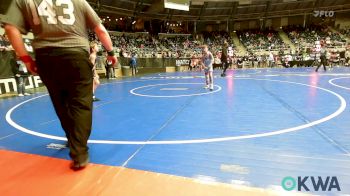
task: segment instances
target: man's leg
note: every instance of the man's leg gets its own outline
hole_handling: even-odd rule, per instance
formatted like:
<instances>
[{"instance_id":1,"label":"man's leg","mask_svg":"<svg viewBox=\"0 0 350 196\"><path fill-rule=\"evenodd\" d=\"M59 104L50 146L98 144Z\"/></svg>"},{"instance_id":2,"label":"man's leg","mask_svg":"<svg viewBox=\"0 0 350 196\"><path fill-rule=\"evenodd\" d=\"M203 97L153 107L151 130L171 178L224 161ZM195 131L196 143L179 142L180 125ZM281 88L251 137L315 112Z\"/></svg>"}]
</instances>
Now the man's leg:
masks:
<instances>
[{"instance_id":1,"label":"man's leg","mask_svg":"<svg viewBox=\"0 0 350 196\"><path fill-rule=\"evenodd\" d=\"M321 64L319 62L315 71L318 72L319 67L320 69ZM316 62L316 61L315 60L315 62Z\"/></svg>"},{"instance_id":2,"label":"man's leg","mask_svg":"<svg viewBox=\"0 0 350 196\"><path fill-rule=\"evenodd\" d=\"M111 74L111 78L115 78L115 72L113 67L111 67L110 70Z\"/></svg>"},{"instance_id":3,"label":"man's leg","mask_svg":"<svg viewBox=\"0 0 350 196\"><path fill-rule=\"evenodd\" d=\"M22 86L23 88L23 78L21 77L14 77L16 78L17 88L17 92L19 96L22 96L24 93Z\"/></svg>"},{"instance_id":4,"label":"man's leg","mask_svg":"<svg viewBox=\"0 0 350 196\"><path fill-rule=\"evenodd\" d=\"M110 79L110 72L108 66L105 66L106 74L106 78L109 79Z\"/></svg>"},{"instance_id":5,"label":"man's leg","mask_svg":"<svg viewBox=\"0 0 350 196\"><path fill-rule=\"evenodd\" d=\"M87 142L89 137L91 133L92 119L92 75L91 64L89 60L87 54L85 58L82 54L81 56L76 56L68 60L72 67L73 68L70 76L71 80L69 82L67 87L68 91L68 95L67 104L69 109L67 115L73 126L69 129L70 139L70 154L74 162L78 164L88 161L88 149Z\"/></svg>"},{"instance_id":6,"label":"man's leg","mask_svg":"<svg viewBox=\"0 0 350 196\"><path fill-rule=\"evenodd\" d=\"M81 163L85 163L88 159L88 152L87 141L91 133L92 115L92 65L89 61L87 52L72 54L69 53L61 56L49 56L50 53L37 54L37 61L39 74L44 83L47 87L56 112L60 120L67 137L70 149L70 155L73 161L79 165Z\"/></svg>"},{"instance_id":7,"label":"man's leg","mask_svg":"<svg viewBox=\"0 0 350 196\"><path fill-rule=\"evenodd\" d=\"M65 76L61 75L61 69L65 69L64 66L60 67L55 62L57 59L51 56L47 53L37 52L36 57L36 61L39 75L41 79L47 88L53 105L56 113L61 123L62 128L65 132L67 138L69 141L69 135L68 131L70 126L68 126L68 122L65 117L67 112L67 107L66 103L67 93L62 86L64 81L66 81Z\"/></svg>"},{"instance_id":8,"label":"man's leg","mask_svg":"<svg viewBox=\"0 0 350 196\"><path fill-rule=\"evenodd\" d=\"M226 76L226 71L228 67L228 63L226 62L222 62L223 67L223 71L221 75L222 77Z\"/></svg>"}]
</instances>

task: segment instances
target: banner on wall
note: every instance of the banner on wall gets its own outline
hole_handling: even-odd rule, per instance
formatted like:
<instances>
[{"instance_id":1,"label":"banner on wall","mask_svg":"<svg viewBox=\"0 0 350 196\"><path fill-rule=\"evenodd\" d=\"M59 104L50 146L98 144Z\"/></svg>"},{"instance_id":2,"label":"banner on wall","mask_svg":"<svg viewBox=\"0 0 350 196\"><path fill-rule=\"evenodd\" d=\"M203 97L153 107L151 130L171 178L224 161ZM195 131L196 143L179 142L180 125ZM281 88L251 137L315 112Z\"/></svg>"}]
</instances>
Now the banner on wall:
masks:
<instances>
[{"instance_id":1,"label":"banner on wall","mask_svg":"<svg viewBox=\"0 0 350 196\"><path fill-rule=\"evenodd\" d=\"M0 54L0 94L3 94L17 91L17 83L11 68L11 61L14 57L14 55L13 51L1 51ZM39 87L43 86L43 84L39 76L28 76L28 78L25 89L30 89Z\"/></svg>"},{"instance_id":2,"label":"banner on wall","mask_svg":"<svg viewBox=\"0 0 350 196\"><path fill-rule=\"evenodd\" d=\"M0 94L3 94L17 91L17 83L15 78L6 78L4 79L0 79ZM25 87L26 89L30 89L39 87L43 86L43 84L39 76L28 76L28 79Z\"/></svg>"},{"instance_id":3,"label":"banner on wall","mask_svg":"<svg viewBox=\"0 0 350 196\"><path fill-rule=\"evenodd\" d=\"M190 59L186 58L174 59L176 58L137 58L137 61L138 67L151 68L169 67L180 66L185 66L189 65ZM129 66L130 58L120 57L119 56L118 60L121 66Z\"/></svg>"},{"instance_id":4,"label":"banner on wall","mask_svg":"<svg viewBox=\"0 0 350 196\"><path fill-rule=\"evenodd\" d=\"M176 62L176 66L184 66L189 65L190 61L190 59L177 59Z\"/></svg>"}]
</instances>

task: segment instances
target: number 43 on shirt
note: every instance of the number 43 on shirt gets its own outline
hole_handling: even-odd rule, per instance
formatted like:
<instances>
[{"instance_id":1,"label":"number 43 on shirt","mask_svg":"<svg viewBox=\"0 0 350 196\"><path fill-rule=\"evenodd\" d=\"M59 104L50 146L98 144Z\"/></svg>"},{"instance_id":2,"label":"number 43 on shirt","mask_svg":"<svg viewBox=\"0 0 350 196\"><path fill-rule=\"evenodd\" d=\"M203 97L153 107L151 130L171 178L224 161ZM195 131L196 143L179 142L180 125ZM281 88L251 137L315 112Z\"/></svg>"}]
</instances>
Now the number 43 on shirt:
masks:
<instances>
[{"instance_id":1,"label":"number 43 on shirt","mask_svg":"<svg viewBox=\"0 0 350 196\"><path fill-rule=\"evenodd\" d=\"M73 25L75 21L74 10L74 6L71 0L56 0L55 5L54 5L52 0L43 0L38 7L38 14L41 16L46 16L47 18L47 23L50 24L58 24L58 21L63 24L66 25ZM57 16L57 14L53 6L62 7L64 16L60 16L62 15Z\"/></svg>"}]
</instances>

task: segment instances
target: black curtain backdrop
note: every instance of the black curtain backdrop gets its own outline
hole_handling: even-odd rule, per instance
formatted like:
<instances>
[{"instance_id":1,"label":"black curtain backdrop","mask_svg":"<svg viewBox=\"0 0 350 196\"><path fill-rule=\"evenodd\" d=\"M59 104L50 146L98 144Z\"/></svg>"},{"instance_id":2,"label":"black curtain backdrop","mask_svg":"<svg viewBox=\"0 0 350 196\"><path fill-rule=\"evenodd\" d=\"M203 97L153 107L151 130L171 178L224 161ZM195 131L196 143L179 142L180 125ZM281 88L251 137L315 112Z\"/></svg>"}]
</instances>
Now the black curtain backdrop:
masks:
<instances>
[{"instance_id":1,"label":"black curtain backdrop","mask_svg":"<svg viewBox=\"0 0 350 196\"><path fill-rule=\"evenodd\" d=\"M13 51L4 51L0 52L0 79L8 78L13 77L13 75L10 63L11 59L14 58Z\"/></svg>"}]
</instances>

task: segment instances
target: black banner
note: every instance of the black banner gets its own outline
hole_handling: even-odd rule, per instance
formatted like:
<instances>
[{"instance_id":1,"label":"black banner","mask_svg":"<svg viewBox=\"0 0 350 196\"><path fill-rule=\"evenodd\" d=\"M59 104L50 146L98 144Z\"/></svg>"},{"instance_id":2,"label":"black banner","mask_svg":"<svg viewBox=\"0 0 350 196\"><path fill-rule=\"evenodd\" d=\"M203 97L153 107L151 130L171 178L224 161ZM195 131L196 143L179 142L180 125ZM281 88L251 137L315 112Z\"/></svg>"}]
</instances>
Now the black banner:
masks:
<instances>
[{"instance_id":1,"label":"black banner","mask_svg":"<svg viewBox=\"0 0 350 196\"><path fill-rule=\"evenodd\" d=\"M4 51L0 52L0 79L13 77L14 73L13 75L12 71L10 62L13 57L14 59L14 56L13 51Z\"/></svg>"},{"instance_id":2,"label":"black banner","mask_svg":"<svg viewBox=\"0 0 350 196\"><path fill-rule=\"evenodd\" d=\"M183 58L179 59L171 58L137 58L137 65L138 67L153 68L158 68L173 67L181 65L188 65L190 59ZM123 66L129 66L130 60L130 58L120 57L118 59L122 67Z\"/></svg>"}]
</instances>

